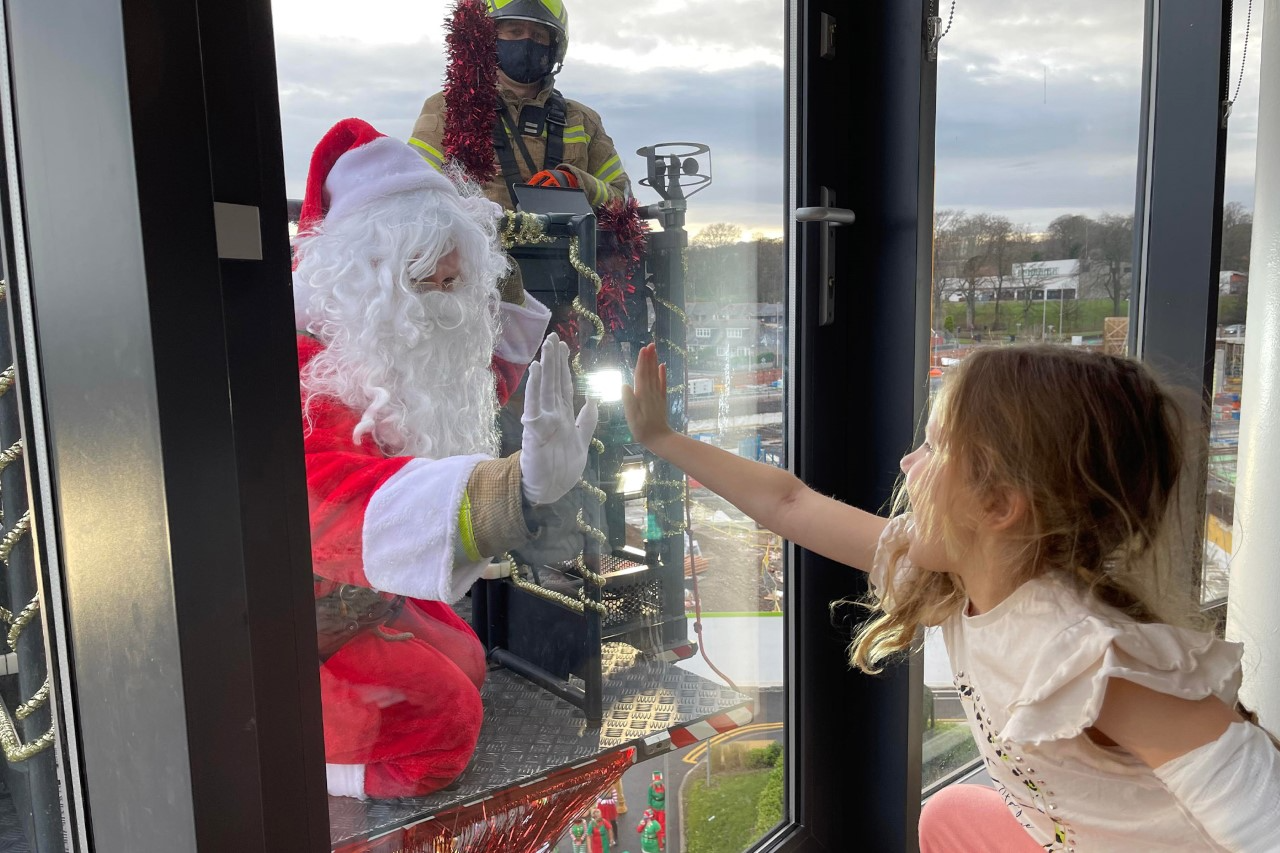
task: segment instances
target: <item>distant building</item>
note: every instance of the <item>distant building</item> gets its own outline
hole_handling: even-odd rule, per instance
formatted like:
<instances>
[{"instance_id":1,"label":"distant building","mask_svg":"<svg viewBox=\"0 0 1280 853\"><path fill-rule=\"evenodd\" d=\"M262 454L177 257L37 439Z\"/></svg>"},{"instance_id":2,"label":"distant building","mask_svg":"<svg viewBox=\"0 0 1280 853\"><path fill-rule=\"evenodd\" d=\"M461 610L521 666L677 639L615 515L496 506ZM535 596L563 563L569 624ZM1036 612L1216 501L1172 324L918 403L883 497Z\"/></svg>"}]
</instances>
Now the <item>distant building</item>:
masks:
<instances>
[{"instance_id":1,"label":"distant building","mask_svg":"<svg viewBox=\"0 0 1280 853\"><path fill-rule=\"evenodd\" d=\"M1219 289L1220 295L1238 295L1246 291L1248 281L1248 277L1247 273L1230 270L1224 270L1219 273Z\"/></svg>"},{"instance_id":2,"label":"distant building","mask_svg":"<svg viewBox=\"0 0 1280 853\"><path fill-rule=\"evenodd\" d=\"M976 302L994 302L998 291L1001 301L1051 301L1108 295L1105 282L1099 282L1100 275L1090 273L1089 267L1079 259L1064 259L1017 263L1012 264L1010 273L1004 276L984 275L971 281L963 278L942 278L938 283L945 300L952 302L964 302L971 287ZM1131 278L1131 264L1125 263L1120 272L1125 281Z\"/></svg>"},{"instance_id":3,"label":"distant building","mask_svg":"<svg viewBox=\"0 0 1280 853\"><path fill-rule=\"evenodd\" d=\"M685 305L688 350L692 353L711 349L719 357L745 356L754 357L767 352L779 355L786 350L786 311L784 303L721 303L696 302Z\"/></svg>"},{"instance_id":4,"label":"distant building","mask_svg":"<svg viewBox=\"0 0 1280 853\"><path fill-rule=\"evenodd\" d=\"M975 302L994 302L998 292L1001 301L1032 301L1068 299L1077 299L1080 284L1078 275L1040 276L1023 278L1012 275L1000 276L984 276L971 281L959 278L943 278L938 283L946 300L952 302L963 302L971 286Z\"/></svg>"},{"instance_id":5,"label":"distant building","mask_svg":"<svg viewBox=\"0 0 1280 853\"><path fill-rule=\"evenodd\" d=\"M1081 261L1077 259L1067 259L1063 260L1016 263L1012 264L1012 277L1021 282L1028 282L1044 279L1071 277L1078 278L1081 272Z\"/></svg>"}]
</instances>

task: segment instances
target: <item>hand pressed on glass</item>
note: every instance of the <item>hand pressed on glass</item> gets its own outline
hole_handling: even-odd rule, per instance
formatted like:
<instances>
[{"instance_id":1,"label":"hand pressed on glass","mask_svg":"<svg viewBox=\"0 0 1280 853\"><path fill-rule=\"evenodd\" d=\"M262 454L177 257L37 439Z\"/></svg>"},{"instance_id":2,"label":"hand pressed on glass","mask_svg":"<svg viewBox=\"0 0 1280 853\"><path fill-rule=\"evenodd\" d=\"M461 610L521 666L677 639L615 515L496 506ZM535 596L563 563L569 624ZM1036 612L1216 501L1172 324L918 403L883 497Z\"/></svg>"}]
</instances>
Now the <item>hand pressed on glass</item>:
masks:
<instances>
[{"instance_id":1,"label":"hand pressed on glass","mask_svg":"<svg viewBox=\"0 0 1280 853\"><path fill-rule=\"evenodd\" d=\"M666 365L657 362L656 346L651 343L642 348L638 354L633 383L623 387L622 394L625 415L633 437L638 442L649 445L672 431L668 423L667 408L667 384Z\"/></svg>"},{"instance_id":2,"label":"hand pressed on glass","mask_svg":"<svg viewBox=\"0 0 1280 853\"><path fill-rule=\"evenodd\" d=\"M579 481L586 463L588 448L598 420L598 410L594 400L589 399L575 418L573 408L573 381L568 361L568 346L554 332L544 340L539 361L530 364L525 399L525 409L522 416L523 436L520 464L524 495L533 504L551 503L560 498Z\"/></svg>"}]
</instances>

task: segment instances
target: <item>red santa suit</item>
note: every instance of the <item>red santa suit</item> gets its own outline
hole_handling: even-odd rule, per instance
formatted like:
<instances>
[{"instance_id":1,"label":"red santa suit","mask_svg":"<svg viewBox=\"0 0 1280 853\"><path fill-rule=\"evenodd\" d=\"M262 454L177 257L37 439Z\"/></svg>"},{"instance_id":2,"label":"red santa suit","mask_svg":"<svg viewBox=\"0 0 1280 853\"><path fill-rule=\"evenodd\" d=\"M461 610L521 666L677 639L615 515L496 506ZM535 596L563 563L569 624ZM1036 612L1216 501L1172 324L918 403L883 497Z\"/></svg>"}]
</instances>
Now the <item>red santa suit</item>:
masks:
<instances>
[{"instance_id":1,"label":"red santa suit","mask_svg":"<svg viewBox=\"0 0 1280 853\"><path fill-rule=\"evenodd\" d=\"M453 602L465 594L489 560L481 560L465 570L454 569L455 523L469 477L477 463L492 458L482 453L437 459L385 455L367 433L357 445L351 438L361 415L333 398L312 398L307 409L309 429L305 446L315 572L335 583L355 585L414 598ZM530 296L522 307L504 303L502 339L493 360L500 404L505 402L541 343L550 312ZM299 371L323 348L321 343L305 335L298 335Z\"/></svg>"},{"instance_id":2,"label":"red santa suit","mask_svg":"<svg viewBox=\"0 0 1280 853\"><path fill-rule=\"evenodd\" d=\"M485 652L471 628L446 603L461 598L489 561L454 568L456 522L469 477L476 464L491 457L478 454L436 460L383 454L368 434L358 445L351 440L359 414L327 397L309 402L310 429L304 440L310 510L315 592L318 600L344 584L408 597L397 617L376 631L386 637L408 633L411 637L385 640L371 632L360 634L323 662L320 672L327 764L365 765L363 790L370 797L414 796L434 791L461 774L474 749L482 718L479 690L485 673ZM495 356L494 371L515 387L524 366ZM318 340L299 335L299 370L322 348Z\"/></svg>"},{"instance_id":3,"label":"red santa suit","mask_svg":"<svg viewBox=\"0 0 1280 853\"><path fill-rule=\"evenodd\" d=\"M329 792L364 798L426 795L453 780L464 769L474 749L483 717L479 690L485 674L485 653L472 629L447 606L462 596L488 564L488 557L460 548L458 527L473 469L493 457L479 453L435 458L385 454L370 432L353 439L362 414L334 397L304 394L305 452L316 598L332 602L335 592L373 590L396 603L391 616L373 628L355 629L323 658L320 672ZM444 192L437 173L427 180L399 152L393 142L358 120L345 120L328 133L314 155L303 214L310 229L330 200L329 172L348 150L359 150L360 168L373 164L369 181L348 166L341 201L349 205L385 194L416 191L424 181L428 189ZM501 304L502 328L492 363L500 402L516 387L542 341L550 312L529 296L523 305ZM298 340L300 374L325 348L320 341L300 333Z\"/></svg>"}]
</instances>

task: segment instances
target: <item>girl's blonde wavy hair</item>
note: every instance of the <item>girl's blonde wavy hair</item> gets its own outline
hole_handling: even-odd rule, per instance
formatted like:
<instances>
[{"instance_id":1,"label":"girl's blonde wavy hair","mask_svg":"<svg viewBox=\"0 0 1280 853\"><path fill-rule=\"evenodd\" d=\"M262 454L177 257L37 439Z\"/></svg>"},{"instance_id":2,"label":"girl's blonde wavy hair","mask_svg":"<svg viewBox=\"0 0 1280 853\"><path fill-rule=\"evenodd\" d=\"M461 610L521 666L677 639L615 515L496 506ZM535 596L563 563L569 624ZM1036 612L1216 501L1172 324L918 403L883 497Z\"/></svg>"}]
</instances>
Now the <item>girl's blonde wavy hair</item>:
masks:
<instances>
[{"instance_id":1,"label":"girl's blonde wavy hair","mask_svg":"<svg viewBox=\"0 0 1280 853\"><path fill-rule=\"evenodd\" d=\"M1060 346L1035 345L983 348L971 353L950 373L935 403L933 462L913 488L913 520L919 536L940 539L951 557L960 557L967 534L947 509L962 500L982 506L1011 490L1025 499L1025 517L1009 531L1006 553L1011 585L1052 573L1071 580L1097 599L1141 622L1161 622L1205 629L1196 605L1193 555L1201 540L1182 512L1197 505L1200 477L1184 475L1184 470L1204 463L1205 434L1197 400L1189 410L1140 361ZM907 550L905 544L890 556L885 589L871 592L862 604L879 613L861 626L849 650L852 664L867 673L879 672L884 659L912 648L921 626L937 625L964 607L965 593L956 575L919 570L894 578ZM900 478L892 501L895 515L909 508L904 481Z\"/></svg>"}]
</instances>

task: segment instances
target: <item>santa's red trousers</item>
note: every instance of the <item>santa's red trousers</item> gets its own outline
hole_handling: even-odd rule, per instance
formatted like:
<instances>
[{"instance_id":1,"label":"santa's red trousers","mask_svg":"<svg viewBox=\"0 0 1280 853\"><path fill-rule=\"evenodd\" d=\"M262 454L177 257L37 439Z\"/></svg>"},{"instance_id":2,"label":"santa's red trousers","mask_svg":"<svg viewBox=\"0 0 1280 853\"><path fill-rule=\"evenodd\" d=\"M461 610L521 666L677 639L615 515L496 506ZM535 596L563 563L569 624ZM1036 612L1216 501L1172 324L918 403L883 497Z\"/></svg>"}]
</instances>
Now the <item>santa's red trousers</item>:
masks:
<instances>
[{"instance_id":1,"label":"santa's red trousers","mask_svg":"<svg viewBox=\"0 0 1280 853\"><path fill-rule=\"evenodd\" d=\"M426 795L448 784L464 770L475 748L482 719L480 689L486 672L484 650L471 628L444 603L407 599L401 613L384 627L356 636L323 663L320 670L326 757L329 764L365 764L365 795L377 798Z\"/></svg>"}]
</instances>

